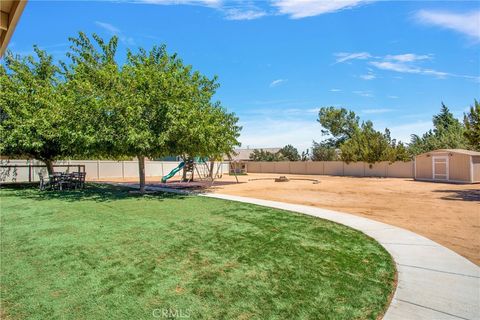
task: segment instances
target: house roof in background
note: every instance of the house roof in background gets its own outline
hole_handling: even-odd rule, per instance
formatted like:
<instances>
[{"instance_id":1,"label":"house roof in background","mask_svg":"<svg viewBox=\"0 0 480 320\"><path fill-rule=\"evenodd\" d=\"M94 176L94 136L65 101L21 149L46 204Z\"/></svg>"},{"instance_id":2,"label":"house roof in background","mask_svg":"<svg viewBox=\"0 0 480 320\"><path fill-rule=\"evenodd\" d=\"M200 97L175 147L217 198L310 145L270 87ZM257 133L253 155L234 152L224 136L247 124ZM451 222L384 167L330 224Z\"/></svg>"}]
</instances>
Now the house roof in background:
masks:
<instances>
[{"instance_id":1,"label":"house roof in background","mask_svg":"<svg viewBox=\"0 0 480 320\"><path fill-rule=\"evenodd\" d=\"M260 150L267 151L272 153L276 153L282 149L280 148L250 148L248 149L235 149L235 155L232 155L232 160L235 161L245 161L250 160L250 156L253 152L255 150ZM224 160L228 160L230 159L226 159Z\"/></svg>"}]
</instances>

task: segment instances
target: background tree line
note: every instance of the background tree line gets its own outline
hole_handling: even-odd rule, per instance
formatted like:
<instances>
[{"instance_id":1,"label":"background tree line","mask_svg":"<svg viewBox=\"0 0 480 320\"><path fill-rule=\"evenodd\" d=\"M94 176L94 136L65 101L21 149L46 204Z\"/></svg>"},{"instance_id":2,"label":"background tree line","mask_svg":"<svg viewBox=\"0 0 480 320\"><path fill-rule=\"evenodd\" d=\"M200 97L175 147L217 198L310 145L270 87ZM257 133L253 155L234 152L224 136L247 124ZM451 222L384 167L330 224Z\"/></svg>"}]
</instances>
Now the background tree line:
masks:
<instances>
[{"instance_id":1,"label":"background tree line","mask_svg":"<svg viewBox=\"0 0 480 320\"><path fill-rule=\"evenodd\" d=\"M121 159L127 157L136 157L139 161L140 191L145 191L145 158L155 158L175 154L187 158L196 156L215 160L233 152L234 147L240 145L238 139L241 127L237 125L238 118L224 109L220 102L212 100L219 85L216 77L210 79L183 62L176 54L169 54L164 46L156 46L148 51L142 48L134 52L129 49L122 65L118 63L117 50L118 37L113 37L107 41L95 34L90 37L80 31L78 36L69 39L71 44L67 61L56 61L46 52L34 46L35 56L20 57L7 52L4 64L0 66L0 153L11 158L34 158L45 162L49 173L53 172L53 162L58 159L75 158L100 158Z\"/></svg>"},{"instance_id":2,"label":"background tree line","mask_svg":"<svg viewBox=\"0 0 480 320\"><path fill-rule=\"evenodd\" d=\"M337 160L349 162L363 161L370 163L381 161L408 161L418 154L438 149L467 149L480 151L480 103L474 99L474 103L464 115L463 122L455 118L448 108L442 103L439 114L433 116L433 129L420 136L412 134L410 143L406 145L391 138L389 129L382 132L375 130L371 121L360 122L360 118L354 112L344 108L322 107L319 112L317 121L321 124L323 134L329 137L321 142L314 141L311 150L311 155L308 149L300 155L297 149L289 144L276 153L255 149L249 159L256 161L333 161Z\"/></svg>"},{"instance_id":3,"label":"background tree line","mask_svg":"<svg viewBox=\"0 0 480 320\"><path fill-rule=\"evenodd\" d=\"M290 145L286 145L286 146L282 148L276 152L267 151L262 149L254 149L250 156L250 160L255 161L306 161L310 159L308 152L308 150L304 152L300 155L298 151L294 146Z\"/></svg>"}]
</instances>

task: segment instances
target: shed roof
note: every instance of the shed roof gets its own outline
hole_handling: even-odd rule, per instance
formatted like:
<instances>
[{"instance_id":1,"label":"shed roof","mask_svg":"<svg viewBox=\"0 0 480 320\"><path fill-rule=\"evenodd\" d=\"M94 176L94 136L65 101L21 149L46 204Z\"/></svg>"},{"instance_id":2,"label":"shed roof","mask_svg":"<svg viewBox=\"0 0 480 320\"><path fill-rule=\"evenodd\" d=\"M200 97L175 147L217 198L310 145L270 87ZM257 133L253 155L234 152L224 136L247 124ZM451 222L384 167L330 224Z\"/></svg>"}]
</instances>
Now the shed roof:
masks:
<instances>
[{"instance_id":1,"label":"shed roof","mask_svg":"<svg viewBox=\"0 0 480 320\"><path fill-rule=\"evenodd\" d=\"M423 153L424 154L432 153L445 152L449 152L453 153L462 154L473 156L480 156L480 152L463 149L439 149Z\"/></svg>"}]
</instances>

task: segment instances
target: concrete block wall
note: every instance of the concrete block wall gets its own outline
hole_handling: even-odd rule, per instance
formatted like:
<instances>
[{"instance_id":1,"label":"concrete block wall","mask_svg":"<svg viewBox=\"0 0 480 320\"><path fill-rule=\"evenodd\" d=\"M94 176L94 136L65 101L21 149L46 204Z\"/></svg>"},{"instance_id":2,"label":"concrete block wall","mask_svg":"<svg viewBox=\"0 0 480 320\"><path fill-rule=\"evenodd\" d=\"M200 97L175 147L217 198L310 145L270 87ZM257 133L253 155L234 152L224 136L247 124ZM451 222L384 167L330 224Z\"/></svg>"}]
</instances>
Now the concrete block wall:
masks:
<instances>
[{"instance_id":1,"label":"concrete block wall","mask_svg":"<svg viewBox=\"0 0 480 320\"><path fill-rule=\"evenodd\" d=\"M343 176L344 174L344 163L340 161L325 161L324 164L324 175L328 175Z\"/></svg>"},{"instance_id":2,"label":"concrete block wall","mask_svg":"<svg viewBox=\"0 0 480 320\"><path fill-rule=\"evenodd\" d=\"M269 173L288 174L311 175L355 176L358 177L383 177L410 178L414 178L414 161L404 162L398 162L390 163L385 161L372 164L361 162L355 162L347 163L340 161L320 161L294 162L284 161L282 162L248 162L247 169L248 173Z\"/></svg>"}]
</instances>

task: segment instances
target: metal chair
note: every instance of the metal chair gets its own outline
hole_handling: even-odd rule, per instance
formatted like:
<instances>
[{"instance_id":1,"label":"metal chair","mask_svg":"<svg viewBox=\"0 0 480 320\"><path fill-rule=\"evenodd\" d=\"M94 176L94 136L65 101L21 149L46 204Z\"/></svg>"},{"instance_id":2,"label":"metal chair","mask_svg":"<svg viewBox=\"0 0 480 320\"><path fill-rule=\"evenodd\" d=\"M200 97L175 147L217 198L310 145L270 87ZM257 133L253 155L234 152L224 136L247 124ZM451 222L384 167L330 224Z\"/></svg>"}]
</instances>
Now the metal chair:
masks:
<instances>
[{"instance_id":1,"label":"metal chair","mask_svg":"<svg viewBox=\"0 0 480 320\"><path fill-rule=\"evenodd\" d=\"M52 187L52 185L50 179L46 179L43 173L41 172L38 173L40 182L39 187L40 190L43 191L47 189L47 186L50 190Z\"/></svg>"},{"instance_id":2,"label":"metal chair","mask_svg":"<svg viewBox=\"0 0 480 320\"><path fill-rule=\"evenodd\" d=\"M61 190L66 189L70 189L74 186L73 175L69 173L61 173L60 178L60 180L58 181L60 189Z\"/></svg>"},{"instance_id":3,"label":"metal chair","mask_svg":"<svg viewBox=\"0 0 480 320\"><path fill-rule=\"evenodd\" d=\"M73 172L71 175L71 179L72 185L75 189L79 188L83 189L85 184L86 173L84 172Z\"/></svg>"},{"instance_id":4,"label":"metal chair","mask_svg":"<svg viewBox=\"0 0 480 320\"><path fill-rule=\"evenodd\" d=\"M73 172L71 175L72 186L76 189L79 188L84 188L86 173L84 172Z\"/></svg>"},{"instance_id":5,"label":"metal chair","mask_svg":"<svg viewBox=\"0 0 480 320\"><path fill-rule=\"evenodd\" d=\"M86 172L79 172L79 174L80 188L82 188L83 189L85 185L86 177Z\"/></svg>"}]
</instances>

